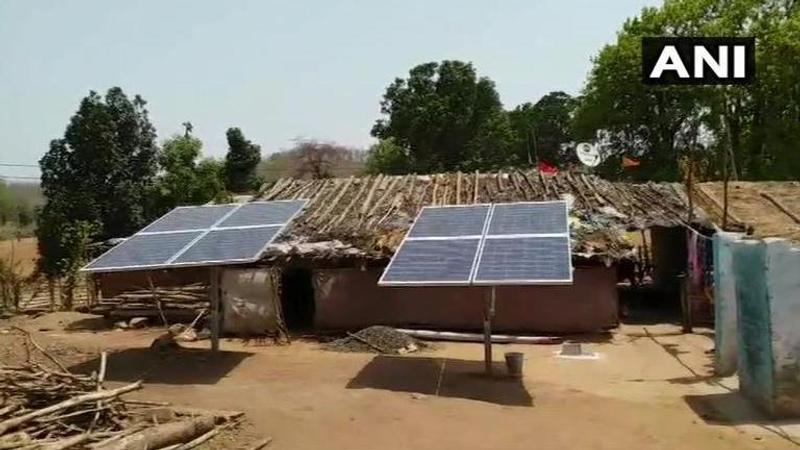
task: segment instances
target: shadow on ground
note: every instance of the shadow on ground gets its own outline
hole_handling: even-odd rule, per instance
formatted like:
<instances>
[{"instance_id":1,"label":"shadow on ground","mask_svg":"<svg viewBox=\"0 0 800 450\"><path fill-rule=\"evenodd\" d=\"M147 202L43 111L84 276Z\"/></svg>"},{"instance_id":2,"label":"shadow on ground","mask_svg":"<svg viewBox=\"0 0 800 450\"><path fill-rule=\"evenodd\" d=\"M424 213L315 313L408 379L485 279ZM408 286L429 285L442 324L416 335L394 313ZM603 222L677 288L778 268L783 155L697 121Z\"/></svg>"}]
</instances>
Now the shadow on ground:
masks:
<instances>
[{"instance_id":1,"label":"shadow on ground","mask_svg":"<svg viewBox=\"0 0 800 450\"><path fill-rule=\"evenodd\" d=\"M131 382L142 379L147 383L176 384L215 384L253 353L245 352L230 352L222 351L215 354L208 350L183 348L176 350L162 352L145 348L132 348L108 354L106 380L110 381ZM100 358L95 359L70 367L70 371L87 374L99 370Z\"/></svg>"},{"instance_id":2,"label":"shadow on ground","mask_svg":"<svg viewBox=\"0 0 800 450\"><path fill-rule=\"evenodd\" d=\"M68 323L64 328L65 331L101 331L108 330L113 328L113 321L110 320L102 316L97 316L95 317L88 317Z\"/></svg>"},{"instance_id":3,"label":"shadow on ground","mask_svg":"<svg viewBox=\"0 0 800 450\"><path fill-rule=\"evenodd\" d=\"M797 436L797 429L800 424L800 419L776 420L770 418L764 413L754 406L738 391L732 390L728 392L702 395L692 395L684 396L684 400L694 412L708 424L719 425L755 425L784 439L800 447L800 440ZM795 429L792 433L786 431L790 429Z\"/></svg>"},{"instance_id":4,"label":"shadow on ground","mask_svg":"<svg viewBox=\"0 0 800 450\"><path fill-rule=\"evenodd\" d=\"M533 406L533 399L523 384L522 380L505 376L505 366L499 362L494 364L495 377L489 377L484 374L484 362L444 358L409 357L380 355L372 359L347 385L347 389L362 389L366 388L405 392L482 401L507 406Z\"/></svg>"}]
</instances>

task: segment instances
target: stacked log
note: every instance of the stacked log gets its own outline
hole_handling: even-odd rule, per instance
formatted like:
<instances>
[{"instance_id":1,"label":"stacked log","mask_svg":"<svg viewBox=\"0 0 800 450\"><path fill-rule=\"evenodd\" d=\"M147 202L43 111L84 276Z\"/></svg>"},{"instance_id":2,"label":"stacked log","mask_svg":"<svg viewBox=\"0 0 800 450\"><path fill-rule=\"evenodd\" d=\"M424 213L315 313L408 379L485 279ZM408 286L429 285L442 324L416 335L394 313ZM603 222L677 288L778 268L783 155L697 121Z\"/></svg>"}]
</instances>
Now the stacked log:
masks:
<instances>
[{"instance_id":1,"label":"stacked log","mask_svg":"<svg viewBox=\"0 0 800 450\"><path fill-rule=\"evenodd\" d=\"M122 395L140 389L143 381L138 381L113 389L105 389L103 385L108 357L102 353L98 372L87 375L71 373L64 365L49 354L24 329L14 328L26 337L28 346L38 350L54 364L51 368L31 358L19 365L0 365L0 449L29 449L45 450L68 449L131 450L159 449L188 450L210 439L224 429L236 426L242 418L242 413L229 411L188 410L184 408L170 408L170 404L122 399Z\"/></svg>"},{"instance_id":2,"label":"stacked log","mask_svg":"<svg viewBox=\"0 0 800 450\"><path fill-rule=\"evenodd\" d=\"M96 313L118 318L143 317L159 317L163 316L170 320L174 319L181 320L195 318L197 314L210 306L208 286L201 283L196 283L188 285L168 287L139 288L134 290L126 291L110 297L101 299L92 311Z\"/></svg>"}]
</instances>

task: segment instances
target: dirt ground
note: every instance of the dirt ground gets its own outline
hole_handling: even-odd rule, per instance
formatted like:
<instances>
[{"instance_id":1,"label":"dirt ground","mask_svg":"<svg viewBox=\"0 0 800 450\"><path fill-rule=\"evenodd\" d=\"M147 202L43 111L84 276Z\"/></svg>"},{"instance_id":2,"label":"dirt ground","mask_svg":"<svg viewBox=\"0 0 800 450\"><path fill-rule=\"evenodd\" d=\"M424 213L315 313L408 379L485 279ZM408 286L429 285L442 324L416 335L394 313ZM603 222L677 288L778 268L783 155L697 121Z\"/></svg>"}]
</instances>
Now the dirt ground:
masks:
<instances>
[{"instance_id":1,"label":"dirt ground","mask_svg":"<svg viewBox=\"0 0 800 450\"><path fill-rule=\"evenodd\" d=\"M210 355L207 340L175 353L157 354L146 348L161 330L94 331L100 320L76 313L54 313L32 319L14 318L0 322L0 329L15 323L33 331L48 348L67 348L60 356L76 371L93 371L99 350L110 350L108 379L119 382L143 378L147 385L135 397L203 408L239 410L246 412L250 425L213 443L214 448L245 448L246 443L260 436L273 436L272 449L545 449L578 448L609 449L788 449L800 446L800 422L768 422L736 393L737 380L711 378L709 366L713 339L710 329L684 336L674 324L624 325L609 335L584 340L600 358L580 360L555 358L556 346L494 345L497 372L505 371L500 362L505 351L520 351L526 356L523 380L488 379L481 375L483 352L481 344L440 343L432 351L396 357L321 351L317 342L297 341L288 346L246 344L238 340L223 340L221 354ZM3 363L10 356L7 351L0 354ZM3 349L15 345L3 339Z\"/></svg>"}]
</instances>

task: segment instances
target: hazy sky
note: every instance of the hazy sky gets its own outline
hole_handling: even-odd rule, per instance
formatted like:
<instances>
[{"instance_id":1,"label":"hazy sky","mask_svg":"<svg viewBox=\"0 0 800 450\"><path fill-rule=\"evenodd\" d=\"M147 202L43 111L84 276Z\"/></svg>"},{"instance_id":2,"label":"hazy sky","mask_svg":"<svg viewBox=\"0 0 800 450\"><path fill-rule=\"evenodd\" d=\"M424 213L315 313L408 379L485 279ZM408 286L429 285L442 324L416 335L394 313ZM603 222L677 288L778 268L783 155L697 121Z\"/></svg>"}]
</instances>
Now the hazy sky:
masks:
<instances>
[{"instance_id":1,"label":"hazy sky","mask_svg":"<svg viewBox=\"0 0 800 450\"><path fill-rule=\"evenodd\" d=\"M368 132L379 114L379 102L386 86L418 63L448 59L472 61L480 74L493 78L507 109L557 89L576 94L583 84L592 57L606 43L613 40L624 19L638 13L644 6L661 4L661 0L388 1L165 1L74 1L0 0L0 163L35 164L48 147L49 140L60 136L81 98L93 89L100 92L117 85L130 95L139 94L145 98L160 141L182 129L180 124L188 119L194 124L195 134L204 141L206 155L222 155L226 150L225 129L238 125L249 138L261 144L265 153L287 148L298 137L332 140L352 146L367 146L373 141ZM0 167L0 175L36 175L38 170Z\"/></svg>"}]
</instances>

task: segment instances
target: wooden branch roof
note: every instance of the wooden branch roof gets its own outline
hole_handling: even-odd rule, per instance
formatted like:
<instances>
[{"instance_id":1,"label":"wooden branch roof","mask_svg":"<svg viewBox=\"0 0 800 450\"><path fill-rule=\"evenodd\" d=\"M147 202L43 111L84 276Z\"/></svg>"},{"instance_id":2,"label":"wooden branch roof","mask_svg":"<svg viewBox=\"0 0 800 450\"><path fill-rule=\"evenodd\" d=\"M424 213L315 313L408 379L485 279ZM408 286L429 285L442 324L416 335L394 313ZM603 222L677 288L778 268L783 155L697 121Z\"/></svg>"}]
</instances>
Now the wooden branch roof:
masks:
<instances>
[{"instance_id":1,"label":"wooden branch roof","mask_svg":"<svg viewBox=\"0 0 800 450\"><path fill-rule=\"evenodd\" d=\"M776 182L772 180L762 182L730 182L728 189L728 223L739 224L741 228L752 227L754 237L783 237L797 242L800 241L800 182L796 181ZM717 224L722 224L724 190L721 182L698 183L693 191L700 207L706 212L708 218Z\"/></svg>"},{"instance_id":2,"label":"wooden branch roof","mask_svg":"<svg viewBox=\"0 0 800 450\"><path fill-rule=\"evenodd\" d=\"M345 254L384 257L393 253L421 206L565 199L572 202L571 225L576 255L618 258L629 255L631 247L624 235L625 230L641 229L656 225L667 226L684 225L688 217L688 201L682 186L676 183L649 183L645 184L613 183L593 176L564 172L554 176L543 175L536 171L513 170L508 172L486 173L446 173L430 175L372 176L311 180L285 178L264 186L258 197L262 200L309 198L309 204L289 228L287 236L277 247L283 246L282 254L307 246L301 253L311 253L318 256ZM697 208L694 214L695 221L704 222L705 215Z\"/></svg>"}]
</instances>

